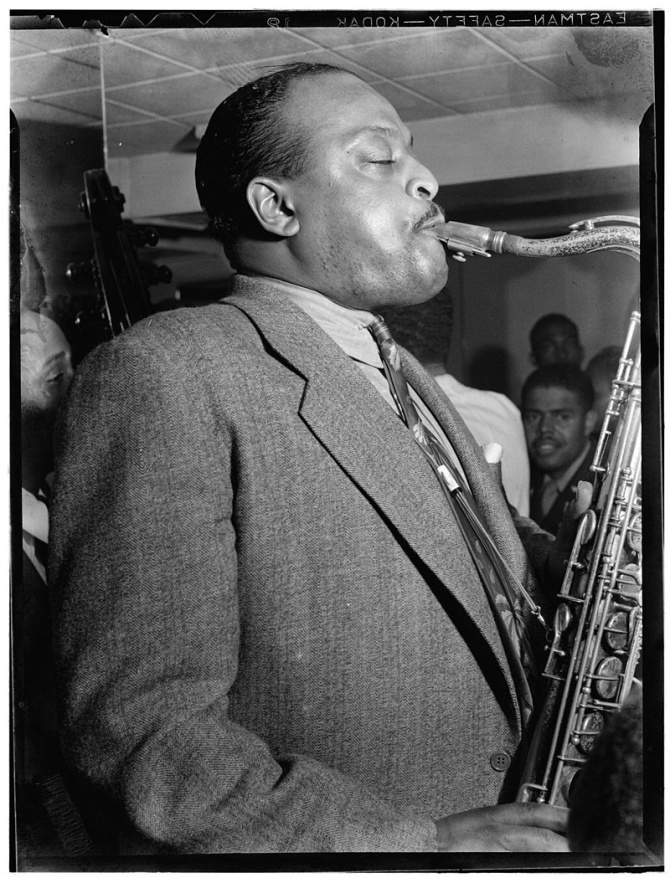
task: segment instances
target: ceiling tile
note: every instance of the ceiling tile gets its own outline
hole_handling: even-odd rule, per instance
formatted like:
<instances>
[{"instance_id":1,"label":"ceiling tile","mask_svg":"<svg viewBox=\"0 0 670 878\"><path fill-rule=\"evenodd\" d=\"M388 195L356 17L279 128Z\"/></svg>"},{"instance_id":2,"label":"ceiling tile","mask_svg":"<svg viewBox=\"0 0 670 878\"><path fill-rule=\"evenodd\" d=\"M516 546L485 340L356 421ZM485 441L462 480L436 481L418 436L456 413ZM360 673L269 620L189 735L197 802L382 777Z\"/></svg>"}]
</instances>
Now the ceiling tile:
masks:
<instances>
[{"instance_id":1,"label":"ceiling tile","mask_svg":"<svg viewBox=\"0 0 670 878\"><path fill-rule=\"evenodd\" d=\"M556 55L546 58L532 60L528 65L551 79L558 87L572 96L579 99L602 95L607 91L611 91L616 87L613 79L607 78L601 83L597 74L590 74L581 67L577 68L574 63L566 56Z\"/></svg>"},{"instance_id":2,"label":"ceiling tile","mask_svg":"<svg viewBox=\"0 0 670 878\"><path fill-rule=\"evenodd\" d=\"M542 104L558 101L557 93L547 86L547 90L540 89L529 92L519 92L493 96L482 96L477 98L454 102L454 109L463 114L478 113L497 110L501 111L518 107L535 106Z\"/></svg>"},{"instance_id":3,"label":"ceiling tile","mask_svg":"<svg viewBox=\"0 0 670 878\"><path fill-rule=\"evenodd\" d=\"M405 121L415 121L421 119L427 119L454 114L447 109L437 105L433 102L425 100L419 95L413 94L393 83L387 82L376 83L374 88L394 106L401 119Z\"/></svg>"},{"instance_id":4,"label":"ceiling tile","mask_svg":"<svg viewBox=\"0 0 670 878\"><path fill-rule=\"evenodd\" d=\"M129 122L141 122L152 121L144 114L132 108L122 105L107 97L105 105L106 120L108 125L117 125Z\"/></svg>"},{"instance_id":5,"label":"ceiling tile","mask_svg":"<svg viewBox=\"0 0 670 878\"><path fill-rule=\"evenodd\" d=\"M50 54L38 59L34 57L26 57L15 59L12 63L10 82L10 92L12 97L32 97L64 91L100 87L100 73L98 65L98 52L92 47L63 54Z\"/></svg>"},{"instance_id":6,"label":"ceiling tile","mask_svg":"<svg viewBox=\"0 0 670 878\"><path fill-rule=\"evenodd\" d=\"M190 110L214 109L230 92L230 88L222 81L207 75L194 73L165 79L149 84L142 83L107 90L109 97L121 103L148 111L161 116L170 117L174 114Z\"/></svg>"},{"instance_id":7,"label":"ceiling tile","mask_svg":"<svg viewBox=\"0 0 670 878\"><path fill-rule=\"evenodd\" d=\"M339 49L345 46L355 46L378 42L385 43L390 40L397 40L405 37L412 38L421 32L415 27L400 28L378 26L380 27L352 27L296 28L295 32L308 37L321 45ZM376 15L377 19L384 16Z\"/></svg>"},{"instance_id":8,"label":"ceiling tile","mask_svg":"<svg viewBox=\"0 0 670 878\"><path fill-rule=\"evenodd\" d=\"M406 121L550 102L607 100L606 112L629 114L653 98L653 33L651 28L360 28L116 28L105 37L99 30L37 29L10 28L11 77L10 86L14 111L49 120L65 122L87 126L99 115L98 68L103 45L108 117L123 154L170 149L195 125L205 124L215 106L232 90L280 64L301 60L335 64L358 74L392 102Z\"/></svg>"},{"instance_id":9,"label":"ceiling tile","mask_svg":"<svg viewBox=\"0 0 670 878\"><path fill-rule=\"evenodd\" d=\"M552 91L552 86L522 67L513 63L505 63L476 69L423 76L406 77L400 81L422 94L451 107L456 107L459 103L475 99L502 96L506 96L511 92L546 95Z\"/></svg>"},{"instance_id":10,"label":"ceiling tile","mask_svg":"<svg viewBox=\"0 0 670 878\"><path fill-rule=\"evenodd\" d=\"M85 122L102 121L102 97L100 87L74 93L67 93L48 98L38 99L34 102L48 105L55 108L60 107L72 113L79 114L85 118Z\"/></svg>"},{"instance_id":11,"label":"ceiling tile","mask_svg":"<svg viewBox=\"0 0 670 878\"><path fill-rule=\"evenodd\" d=\"M540 71L561 87L577 97L597 97L616 94L627 94L638 93L646 96L650 102L654 100L652 58L650 54L638 62L603 66L591 63L574 51L567 54L535 59L528 62L531 67Z\"/></svg>"},{"instance_id":12,"label":"ceiling tile","mask_svg":"<svg viewBox=\"0 0 670 878\"><path fill-rule=\"evenodd\" d=\"M574 39L570 28L536 27L510 27L508 28L492 28L484 30L479 30L479 34L488 40L498 44L517 58L524 61L533 58L560 53L575 48Z\"/></svg>"},{"instance_id":13,"label":"ceiling tile","mask_svg":"<svg viewBox=\"0 0 670 878\"><path fill-rule=\"evenodd\" d=\"M103 38L93 31L76 29L26 29L18 28L10 30L10 44L19 44L31 47L33 51L44 52L56 52L73 47L90 46L98 46Z\"/></svg>"},{"instance_id":14,"label":"ceiling tile","mask_svg":"<svg viewBox=\"0 0 670 878\"><path fill-rule=\"evenodd\" d=\"M495 46L481 41L467 31L439 29L409 38L340 49L343 54L370 69L394 79L417 73L431 73L454 69L490 65L505 60Z\"/></svg>"},{"instance_id":15,"label":"ceiling tile","mask_svg":"<svg viewBox=\"0 0 670 878\"><path fill-rule=\"evenodd\" d=\"M132 44L117 40L105 44L103 58L106 88L112 88L137 82L147 82L188 72L188 69L165 58L155 56L136 48L134 43Z\"/></svg>"},{"instance_id":16,"label":"ceiling tile","mask_svg":"<svg viewBox=\"0 0 670 878\"><path fill-rule=\"evenodd\" d=\"M328 50L316 48L310 49L306 43L307 48L295 54L272 59L258 60L248 63L244 63L210 72L219 76L222 81L234 89L263 75L270 72L280 65L296 62L303 62L329 64L348 70L359 76L365 81L370 82L377 81L379 77L359 67L355 62L339 57Z\"/></svg>"},{"instance_id":17,"label":"ceiling tile","mask_svg":"<svg viewBox=\"0 0 670 878\"><path fill-rule=\"evenodd\" d=\"M166 121L155 121L126 126L118 125L108 127L107 140L108 153L110 157L124 157L148 153L170 151L189 132L186 126Z\"/></svg>"},{"instance_id":18,"label":"ceiling tile","mask_svg":"<svg viewBox=\"0 0 670 878\"><path fill-rule=\"evenodd\" d=\"M197 69L218 68L301 52L302 46L289 30L274 28L204 28L200 29L165 29L155 33L147 32L139 35L136 44L166 57L175 59Z\"/></svg>"},{"instance_id":19,"label":"ceiling tile","mask_svg":"<svg viewBox=\"0 0 670 878\"><path fill-rule=\"evenodd\" d=\"M10 48L10 56L12 59L16 59L26 55L34 55L42 50L35 49L35 46L18 38L14 34L10 34L9 46Z\"/></svg>"}]
</instances>

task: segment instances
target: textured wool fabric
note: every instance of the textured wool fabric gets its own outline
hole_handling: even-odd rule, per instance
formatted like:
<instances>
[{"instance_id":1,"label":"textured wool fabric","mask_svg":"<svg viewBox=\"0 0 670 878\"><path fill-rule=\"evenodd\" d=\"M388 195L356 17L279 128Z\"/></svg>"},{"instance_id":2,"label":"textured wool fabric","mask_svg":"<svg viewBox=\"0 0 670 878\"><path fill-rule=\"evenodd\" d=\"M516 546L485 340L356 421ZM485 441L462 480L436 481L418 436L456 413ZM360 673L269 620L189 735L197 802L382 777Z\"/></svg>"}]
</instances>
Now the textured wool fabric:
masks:
<instances>
[{"instance_id":1,"label":"textured wool fabric","mask_svg":"<svg viewBox=\"0 0 670 878\"><path fill-rule=\"evenodd\" d=\"M62 420L52 516L51 572L65 752L76 768L121 805L134 828L157 849L185 852L356 851L434 851L436 817L513 798L518 777L519 711L502 644L467 549L429 465L401 422L351 361L312 320L266 281L238 277L233 295L220 304L153 316L91 354L77 371ZM475 443L425 372L414 362L410 380L432 408L456 448L487 517L506 517L491 527L503 553L509 545L519 572L530 573L500 491ZM512 757L508 772L495 770L490 756L503 750ZM538 559L544 558L540 535L535 532Z\"/></svg>"}]
</instances>

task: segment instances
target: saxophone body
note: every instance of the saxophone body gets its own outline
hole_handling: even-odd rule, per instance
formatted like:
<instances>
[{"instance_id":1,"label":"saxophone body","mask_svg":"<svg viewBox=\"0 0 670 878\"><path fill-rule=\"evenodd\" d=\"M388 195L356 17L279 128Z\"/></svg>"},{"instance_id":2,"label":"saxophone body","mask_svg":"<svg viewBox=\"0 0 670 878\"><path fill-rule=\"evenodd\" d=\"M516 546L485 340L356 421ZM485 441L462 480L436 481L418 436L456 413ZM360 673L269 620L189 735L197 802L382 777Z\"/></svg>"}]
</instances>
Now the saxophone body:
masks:
<instances>
[{"instance_id":1,"label":"saxophone body","mask_svg":"<svg viewBox=\"0 0 670 878\"><path fill-rule=\"evenodd\" d=\"M591 469L595 475L592 506L582 517L559 595L544 674L547 681L547 695L535 729L517 801L569 806L572 785L611 713L620 708L633 687L642 643L642 579L641 454L639 313L633 313Z\"/></svg>"},{"instance_id":2,"label":"saxophone body","mask_svg":"<svg viewBox=\"0 0 670 878\"><path fill-rule=\"evenodd\" d=\"M592 506L582 517L558 597L543 675L546 683L516 800L569 807L571 789L597 738L613 712L620 708L633 687L642 642L642 591L640 313L633 312L593 460L594 484ZM449 222L435 228L437 235L462 262L466 255L490 255L487 251L535 257L565 256L602 250L621 251L639 259L640 239L639 220L627 217L603 217L574 224L569 234L543 240L526 239L481 227Z\"/></svg>"}]
</instances>

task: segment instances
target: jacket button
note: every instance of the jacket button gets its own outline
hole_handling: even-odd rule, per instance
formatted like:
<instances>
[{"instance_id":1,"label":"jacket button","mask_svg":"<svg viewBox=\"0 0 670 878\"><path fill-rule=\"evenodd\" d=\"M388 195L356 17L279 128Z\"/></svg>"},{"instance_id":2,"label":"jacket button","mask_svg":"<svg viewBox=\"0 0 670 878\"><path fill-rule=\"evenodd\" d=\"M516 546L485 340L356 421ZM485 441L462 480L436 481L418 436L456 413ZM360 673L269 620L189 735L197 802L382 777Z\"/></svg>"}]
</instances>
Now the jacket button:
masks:
<instances>
[{"instance_id":1,"label":"jacket button","mask_svg":"<svg viewBox=\"0 0 670 878\"><path fill-rule=\"evenodd\" d=\"M490 764L495 771L502 772L507 770L511 763L511 758L509 754L502 751L500 751L493 754L490 758Z\"/></svg>"}]
</instances>

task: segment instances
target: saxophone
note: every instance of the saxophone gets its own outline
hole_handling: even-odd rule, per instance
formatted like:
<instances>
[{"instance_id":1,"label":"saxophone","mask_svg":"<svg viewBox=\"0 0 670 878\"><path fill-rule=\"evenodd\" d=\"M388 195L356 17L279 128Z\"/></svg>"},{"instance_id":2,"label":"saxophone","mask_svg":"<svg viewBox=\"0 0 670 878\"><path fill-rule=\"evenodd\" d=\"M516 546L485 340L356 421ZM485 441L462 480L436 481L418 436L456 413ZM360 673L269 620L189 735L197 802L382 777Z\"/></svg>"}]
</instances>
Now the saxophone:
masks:
<instances>
[{"instance_id":1,"label":"saxophone","mask_svg":"<svg viewBox=\"0 0 670 878\"><path fill-rule=\"evenodd\" d=\"M575 782L609 716L621 707L634 684L642 637L642 613L640 313L633 311L591 468L595 474L592 507L582 516L558 598L544 673L548 685L535 727L516 800L568 807ZM489 256L488 251L535 257L565 256L608 249L629 254L639 260L640 242L639 220L634 217L601 217L573 224L570 234L538 241L461 223L446 223L436 228L436 234L461 262L467 254ZM618 225L597 226L604 222Z\"/></svg>"}]
</instances>

